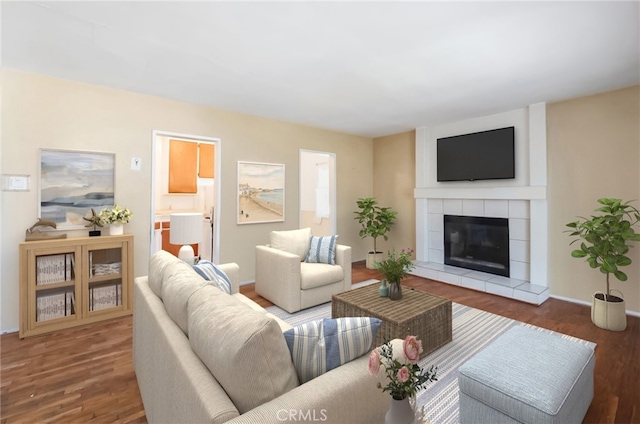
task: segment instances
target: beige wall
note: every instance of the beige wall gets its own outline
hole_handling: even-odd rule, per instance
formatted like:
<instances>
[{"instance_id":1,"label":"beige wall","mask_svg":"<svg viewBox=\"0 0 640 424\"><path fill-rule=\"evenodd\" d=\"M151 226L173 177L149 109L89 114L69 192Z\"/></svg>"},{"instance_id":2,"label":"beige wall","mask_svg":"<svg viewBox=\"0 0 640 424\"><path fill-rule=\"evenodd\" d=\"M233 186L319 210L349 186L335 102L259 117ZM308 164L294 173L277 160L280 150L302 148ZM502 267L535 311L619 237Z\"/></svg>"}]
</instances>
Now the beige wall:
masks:
<instances>
[{"instance_id":1,"label":"beige wall","mask_svg":"<svg viewBox=\"0 0 640 424\"><path fill-rule=\"evenodd\" d=\"M220 262L236 262L240 265L242 281L252 281L254 277L254 245L268 242L268 231L298 228L298 161L300 148L336 153L337 160L338 199L337 226L341 243L353 246L353 260L363 260L368 244L359 238L357 222L352 218L357 197L372 196L373 144L371 139L348 135L144 95L2 69L2 127L1 162L3 174L31 174L31 190L27 192L2 192L1 239L1 331L18 328L18 244L24 240L24 231L36 221L38 196L38 148L53 148L112 152L116 153L116 202L134 211L135 217L125 230L135 235L135 275L145 275L150 250L152 131L156 130L209 137L221 138L221 202L219 209L221 221ZM237 164L238 160L286 164L285 223L236 225L236 192ZM129 166L132 157L142 158L142 171L132 171Z\"/></svg>"},{"instance_id":2,"label":"beige wall","mask_svg":"<svg viewBox=\"0 0 640 424\"><path fill-rule=\"evenodd\" d=\"M636 86L629 88L547 105L547 116L549 227L549 269L551 294L558 296L590 302L593 292L605 290L605 276L581 261L570 256L569 236L565 232L565 224L575 220L577 216L589 216L598 206L597 199L603 197L621 198L627 200L640 200L640 88ZM628 310L640 312L640 244L631 249L632 265L623 269L629 276L628 282L620 282L611 275L612 287L624 292Z\"/></svg>"},{"instance_id":3,"label":"beige wall","mask_svg":"<svg viewBox=\"0 0 640 424\"><path fill-rule=\"evenodd\" d=\"M381 206L389 206L398 212L396 223L389 233L389 238L386 242L381 237L378 241L378 250L385 252L394 248L398 250L409 248L416 249L415 205L414 190L415 184L415 130L403 133L374 139L374 157L373 162L374 172L373 176L374 194ZM373 243L369 237L369 249Z\"/></svg>"},{"instance_id":4,"label":"beige wall","mask_svg":"<svg viewBox=\"0 0 640 424\"><path fill-rule=\"evenodd\" d=\"M31 190L27 192L2 192L0 215L0 309L0 331L18 328L18 243L24 240L24 232L37 218L38 186L38 149L42 147L111 152L116 152L116 202L135 211L135 218L126 230L135 235L135 275L145 275L150 248L152 131L157 130L222 139L220 261L240 263L242 281L254 280L254 245L266 242L270 230L298 228L298 157L300 148L337 153L338 200L337 223L341 243L353 246L353 261L363 260L372 241L359 239L357 222L353 220L356 198L375 195L383 206L392 206L398 213L398 220L387 242L379 241L383 250L415 247L415 132L411 131L373 140L139 94L23 73L4 69L1 75L0 162L3 174L31 174ZM570 256L569 239L564 226L578 215L588 214L597 206L595 199L606 196L640 200L640 88L626 89L547 105L550 246L549 251L550 288L553 295L590 302L592 293L604 287L602 276ZM237 160L286 164L285 223L237 225L235 220L236 192ZM632 249L633 265L626 269L630 281L623 283L614 280L613 287L625 292L628 309L640 313L640 245ZM131 157L142 158L142 171L130 171Z\"/></svg>"}]
</instances>

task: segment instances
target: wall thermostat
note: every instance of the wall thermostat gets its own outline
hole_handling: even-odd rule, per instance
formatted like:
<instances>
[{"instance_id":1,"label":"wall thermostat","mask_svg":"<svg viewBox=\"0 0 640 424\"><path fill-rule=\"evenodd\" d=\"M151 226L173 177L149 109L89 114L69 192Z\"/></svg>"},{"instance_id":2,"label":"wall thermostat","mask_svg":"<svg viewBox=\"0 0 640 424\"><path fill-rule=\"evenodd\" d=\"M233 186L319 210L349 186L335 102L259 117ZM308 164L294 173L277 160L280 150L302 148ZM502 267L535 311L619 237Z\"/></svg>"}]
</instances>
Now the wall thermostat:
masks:
<instances>
[{"instance_id":1,"label":"wall thermostat","mask_svg":"<svg viewBox=\"0 0 640 424\"><path fill-rule=\"evenodd\" d=\"M3 178L3 191L29 191L30 179L30 175L16 175L4 174L2 180Z\"/></svg>"}]
</instances>

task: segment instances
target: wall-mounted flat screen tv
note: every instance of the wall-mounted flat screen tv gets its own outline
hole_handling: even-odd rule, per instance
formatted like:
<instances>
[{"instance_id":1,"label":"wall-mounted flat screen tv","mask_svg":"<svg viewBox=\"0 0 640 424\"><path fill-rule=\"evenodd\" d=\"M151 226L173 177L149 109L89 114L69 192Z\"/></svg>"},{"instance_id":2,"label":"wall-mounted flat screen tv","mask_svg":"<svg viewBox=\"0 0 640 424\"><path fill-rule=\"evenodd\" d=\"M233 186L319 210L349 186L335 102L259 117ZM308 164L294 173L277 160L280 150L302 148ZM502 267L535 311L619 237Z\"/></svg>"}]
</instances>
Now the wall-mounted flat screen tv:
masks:
<instances>
[{"instance_id":1,"label":"wall-mounted flat screen tv","mask_svg":"<svg viewBox=\"0 0 640 424\"><path fill-rule=\"evenodd\" d=\"M515 178L514 126L491 130L437 139L437 181L466 181Z\"/></svg>"}]
</instances>

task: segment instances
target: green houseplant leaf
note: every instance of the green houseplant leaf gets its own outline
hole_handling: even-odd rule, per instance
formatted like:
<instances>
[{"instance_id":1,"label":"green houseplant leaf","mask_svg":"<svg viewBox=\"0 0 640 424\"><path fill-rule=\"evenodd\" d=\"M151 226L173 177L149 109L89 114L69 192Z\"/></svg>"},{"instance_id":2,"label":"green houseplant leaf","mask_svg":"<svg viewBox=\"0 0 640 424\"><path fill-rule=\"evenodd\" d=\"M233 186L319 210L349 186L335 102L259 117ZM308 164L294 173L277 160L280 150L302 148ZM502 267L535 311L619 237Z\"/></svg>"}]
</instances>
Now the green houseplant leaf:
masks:
<instances>
[{"instance_id":1,"label":"green houseplant leaf","mask_svg":"<svg viewBox=\"0 0 640 424\"><path fill-rule=\"evenodd\" d=\"M361 198L356 201L359 210L354 212L356 220L360 223L361 227L359 234L361 238L369 237L373 238L373 253L378 253L377 248L377 237L383 237L386 241L388 238L387 233L389 232L395 221L397 213L389 207L379 207L377 200L373 197Z\"/></svg>"},{"instance_id":2,"label":"green houseplant leaf","mask_svg":"<svg viewBox=\"0 0 640 424\"><path fill-rule=\"evenodd\" d=\"M618 268L630 265L633 261L626 255L632 246L630 242L640 241L640 234L636 233L634 228L640 221L640 212L628 201L612 198L601 198L597 200L602 206L594 210L601 215L593 215L589 218L581 217L576 221L565 224L570 229L566 231L574 239L570 244L580 241L580 248L572 251L571 256L575 258L585 258L591 268L598 269L606 276L606 296L610 295L609 275L613 274L619 281L626 281L629 277Z\"/></svg>"}]
</instances>

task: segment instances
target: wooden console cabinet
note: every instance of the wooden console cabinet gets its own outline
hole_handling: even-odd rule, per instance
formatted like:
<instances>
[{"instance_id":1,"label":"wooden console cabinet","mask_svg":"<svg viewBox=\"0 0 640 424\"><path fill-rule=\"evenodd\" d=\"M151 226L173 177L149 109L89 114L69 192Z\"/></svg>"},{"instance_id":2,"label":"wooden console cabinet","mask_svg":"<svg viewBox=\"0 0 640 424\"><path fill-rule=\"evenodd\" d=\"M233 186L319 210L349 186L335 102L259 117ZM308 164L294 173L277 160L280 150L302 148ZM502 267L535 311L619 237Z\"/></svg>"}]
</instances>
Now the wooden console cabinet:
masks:
<instances>
[{"instance_id":1,"label":"wooden console cabinet","mask_svg":"<svg viewBox=\"0 0 640 424\"><path fill-rule=\"evenodd\" d=\"M133 234L118 236L87 237L27 242L20 243L20 338L36 335L107 319L131 314L133 302Z\"/></svg>"}]
</instances>

